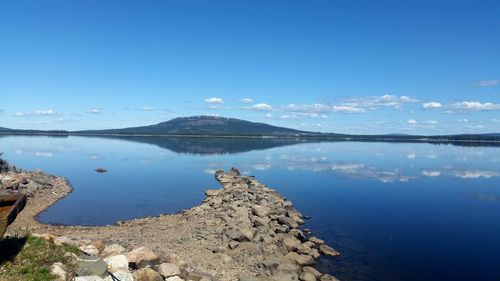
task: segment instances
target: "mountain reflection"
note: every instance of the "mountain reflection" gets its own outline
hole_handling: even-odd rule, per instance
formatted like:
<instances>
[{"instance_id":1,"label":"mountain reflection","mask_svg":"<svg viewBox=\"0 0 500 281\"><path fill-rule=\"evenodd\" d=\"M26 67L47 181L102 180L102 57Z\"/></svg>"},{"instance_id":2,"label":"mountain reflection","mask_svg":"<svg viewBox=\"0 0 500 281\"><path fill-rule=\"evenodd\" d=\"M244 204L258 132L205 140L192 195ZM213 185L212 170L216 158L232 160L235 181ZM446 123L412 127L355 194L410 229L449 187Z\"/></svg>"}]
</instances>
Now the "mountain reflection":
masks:
<instances>
[{"instance_id":1,"label":"mountain reflection","mask_svg":"<svg viewBox=\"0 0 500 281\"><path fill-rule=\"evenodd\" d=\"M210 155L239 153L257 150L263 150L278 147L304 143L336 143L359 142L365 142L370 143L370 141L345 141L308 138L258 138L204 137L176 137L154 136L84 136L90 138L97 138L116 139L134 142L151 144L177 153L181 153L203 155ZM498 146L500 143L476 142L427 142L430 144L438 146L446 145L476 147L485 147ZM407 159L415 159L416 155L410 152ZM391 141L374 141L373 143L391 143ZM436 155L427 155L426 158L433 159L437 157ZM409 144L416 143L426 143L424 142L405 142ZM403 142L393 142L397 144Z\"/></svg>"},{"instance_id":2,"label":"mountain reflection","mask_svg":"<svg viewBox=\"0 0 500 281\"><path fill-rule=\"evenodd\" d=\"M143 137L145 136L135 137L131 136L127 137L116 137L109 136L101 138L108 138L134 142L151 144L178 153L205 155L229 154L260 150L302 143L309 143L314 141L301 139L283 138L221 138L201 137L197 138L177 137Z\"/></svg>"}]
</instances>

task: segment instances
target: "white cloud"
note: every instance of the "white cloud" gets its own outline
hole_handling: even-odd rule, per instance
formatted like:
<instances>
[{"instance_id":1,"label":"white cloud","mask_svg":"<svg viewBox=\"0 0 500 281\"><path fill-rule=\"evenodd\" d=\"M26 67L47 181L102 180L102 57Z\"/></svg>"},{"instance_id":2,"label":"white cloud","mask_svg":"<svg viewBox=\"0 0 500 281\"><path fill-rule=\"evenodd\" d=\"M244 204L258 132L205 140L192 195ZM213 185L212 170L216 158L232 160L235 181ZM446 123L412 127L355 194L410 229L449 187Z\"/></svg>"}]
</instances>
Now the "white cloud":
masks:
<instances>
[{"instance_id":1,"label":"white cloud","mask_svg":"<svg viewBox=\"0 0 500 281\"><path fill-rule=\"evenodd\" d=\"M489 80L482 80L477 82L476 85L480 87L491 87L500 85L500 79L493 79Z\"/></svg>"},{"instance_id":2,"label":"white cloud","mask_svg":"<svg viewBox=\"0 0 500 281\"><path fill-rule=\"evenodd\" d=\"M60 117L58 118L54 121L63 123L72 122L81 121L81 119L79 118L64 118Z\"/></svg>"},{"instance_id":3,"label":"white cloud","mask_svg":"<svg viewBox=\"0 0 500 281\"><path fill-rule=\"evenodd\" d=\"M273 109L271 105L264 103L259 103L257 104L256 104L250 107L250 109L262 111L269 111Z\"/></svg>"},{"instance_id":4,"label":"white cloud","mask_svg":"<svg viewBox=\"0 0 500 281\"><path fill-rule=\"evenodd\" d=\"M496 104L489 102L484 103L473 101L463 101L461 102L455 103L453 106L454 108L464 110L481 111L496 110L500 110L500 104Z\"/></svg>"},{"instance_id":5,"label":"white cloud","mask_svg":"<svg viewBox=\"0 0 500 281\"><path fill-rule=\"evenodd\" d=\"M461 123L465 123L469 122L469 120L465 118L461 119L456 120L456 121Z\"/></svg>"},{"instance_id":6,"label":"white cloud","mask_svg":"<svg viewBox=\"0 0 500 281\"><path fill-rule=\"evenodd\" d=\"M481 129L485 128L485 126L480 124L478 125L468 125L467 128L472 129Z\"/></svg>"},{"instance_id":7,"label":"white cloud","mask_svg":"<svg viewBox=\"0 0 500 281\"><path fill-rule=\"evenodd\" d=\"M47 115L51 116L49 115L54 115L54 111L50 109L48 110L38 110L33 113L36 115L42 115L47 116Z\"/></svg>"},{"instance_id":8,"label":"white cloud","mask_svg":"<svg viewBox=\"0 0 500 281\"><path fill-rule=\"evenodd\" d=\"M366 111L365 109L359 107L344 105L332 105L332 106L324 104L317 103L315 104L289 104L282 107L282 110L297 113L307 113L309 117L323 117L318 114L333 113L331 112L346 113L362 113Z\"/></svg>"},{"instance_id":9,"label":"white cloud","mask_svg":"<svg viewBox=\"0 0 500 281\"><path fill-rule=\"evenodd\" d=\"M19 117L36 116L51 116L55 115L55 112L53 110L49 109L47 110L39 110L32 112L17 112L16 111L15 116Z\"/></svg>"},{"instance_id":10,"label":"white cloud","mask_svg":"<svg viewBox=\"0 0 500 281\"><path fill-rule=\"evenodd\" d=\"M359 107L347 106L333 106L332 108L333 112L350 113L362 113L366 111L365 109Z\"/></svg>"},{"instance_id":11,"label":"white cloud","mask_svg":"<svg viewBox=\"0 0 500 281\"><path fill-rule=\"evenodd\" d=\"M96 114L100 114L102 112L102 108L98 107L92 107L94 108L90 108L88 113Z\"/></svg>"},{"instance_id":12,"label":"white cloud","mask_svg":"<svg viewBox=\"0 0 500 281\"><path fill-rule=\"evenodd\" d=\"M238 100L242 103L249 104L249 103L253 103L253 99L249 98L245 98Z\"/></svg>"},{"instance_id":13,"label":"white cloud","mask_svg":"<svg viewBox=\"0 0 500 281\"><path fill-rule=\"evenodd\" d=\"M227 107L222 104L211 104L207 107L210 109L215 110L226 110L231 108L229 107Z\"/></svg>"},{"instance_id":14,"label":"white cloud","mask_svg":"<svg viewBox=\"0 0 500 281\"><path fill-rule=\"evenodd\" d=\"M151 107L143 106L145 107L140 107L139 110L150 112L155 111L155 108Z\"/></svg>"},{"instance_id":15,"label":"white cloud","mask_svg":"<svg viewBox=\"0 0 500 281\"><path fill-rule=\"evenodd\" d=\"M427 124L433 125L438 124L438 121L434 120L425 120L427 121L423 121L420 123Z\"/></svg>"},{"instance_id":16,"label":"white cloud","mask_svg":"<svg viewBox=\"0 0 500 281\"><path fill-rule=\"evenodd\" d=\"M326 113L331 111L331 107L327 105L323 104L315 103L317 104L289 104L281 108L286 111L297 112L307 112L322 113Z\"/></svg>"},{"instance_id":17,"label":"white cloud","mask_svg":"<svg viewBox=\"0 0 500 281\"><path fill-rule=\"evenodd\" d=\"M216 97L213 97L205 99L206 104L207 103L216 104L220 104L224 103L223 99Z\"/></svg>"},{"instance_id":18,"label":"white cloud","mask_svg":"<svg viewBox=\"0 0 500 281\"><path fill-rule=\"evenodd\" d=\"M390 95L386 94L381 96L361 97L357 97L346 99L343 105L356 107L360 107L365 108L370 110L374 110L379 107L389 107L400 108L403 104L414 103L419 102L419 100L415 98L407 96L402 96Z\"/></svg>"},{"instance_id":19,"label":"white cloud","mask_svg":"<svg viewBox=\"0 0 500 281\"><path fill-rule=\"evenodd\" d=\"M494 119L490 119L490 121L495 122L500 122L500 119L492 118Z\"/></svg>"},{"instance_id":20,"label":"white cloud","mask_svg":"<svg viewBox=\"0 0 500 281\"><path fill-rule=\"evenodd\" d=\"M418 122L414 119L409 119L407 122L407 124L412 125L416 125L417 123Z\"/></svg>"},{"instance_id":21,"label":"white cloud","mask_svg":"<svg viewBox=\"0 0 500 281\"><path fill-rule=\"evenodd\" d=\"M38 124L36 125L44 124L48 124L51 122L47 120L23 120L21 121L20 122L20 123L25 124Z\"/></svg>"},{"instance_id":22,"label":"white cloud","mask_svg":"<svg viewBox=\"0 0 500 281\"><path fill-rule=\"evenodd\" d=\"M424 109L431 109L442 108L442 104L438 102L431 101L432 102L423 103L422 106Z\"/></svg>"},{"instance_id":23,"label":"white cloud","mask_svg":"<svg viewBox=\"0 0 500 281\"><path fill-rule=\"evenodd\" d=\"M300 112L290 112L292 113L281 115L280 118L283 119L292 119L309 118L316 118L323 117L316 113Z\"/></svg>"}]
</instances>

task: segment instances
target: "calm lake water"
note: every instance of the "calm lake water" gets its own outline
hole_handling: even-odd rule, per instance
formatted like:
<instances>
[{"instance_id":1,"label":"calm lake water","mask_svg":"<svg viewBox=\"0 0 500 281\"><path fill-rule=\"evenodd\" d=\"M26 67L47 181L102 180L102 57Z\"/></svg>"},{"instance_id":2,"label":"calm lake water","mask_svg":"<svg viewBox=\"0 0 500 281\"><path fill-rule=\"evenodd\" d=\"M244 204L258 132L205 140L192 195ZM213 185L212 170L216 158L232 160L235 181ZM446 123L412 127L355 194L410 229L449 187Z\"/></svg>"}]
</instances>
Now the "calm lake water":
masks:
<instances>
[{"instance_id":1,"label":"calm lake water","mask_svg":"<svg viewBox=\"0 0 500 281\"><path fill-rule=\"evenodd\" d=\"M67 177L74 188L74 192L41 214L39 219L46 223L70 225L104 225L127 219L175 212L197 205L204 197L203 190L219 187L212 174L214 170L237 167L244 173L256 176L260 181L278 190L292 201L301 212L313 217L304 225L343 254L340 258L319 260L320 269L331 272L342 280L500 280L500 148L425 144L395 143L343 142L304 143L281 140L184 139L152 138L103 138L75 137L61 138L12 136L0 138L0 148L7 160L24 169L38 169ZM108 172L100 175L93 170L99 167L107 168Z\"/></svg>"}]
</instances>

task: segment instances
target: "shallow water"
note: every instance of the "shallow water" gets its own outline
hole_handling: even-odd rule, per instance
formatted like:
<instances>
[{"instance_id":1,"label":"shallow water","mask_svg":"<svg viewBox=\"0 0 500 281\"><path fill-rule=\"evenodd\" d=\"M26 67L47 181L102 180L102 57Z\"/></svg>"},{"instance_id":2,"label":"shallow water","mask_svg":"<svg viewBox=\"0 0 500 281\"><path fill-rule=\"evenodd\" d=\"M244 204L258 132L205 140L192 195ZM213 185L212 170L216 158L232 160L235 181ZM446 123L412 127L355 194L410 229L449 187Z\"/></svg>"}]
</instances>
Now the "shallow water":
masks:
<instances>
[{"instance_id":1,"label":"shallow water","mask_svg":"<svg viewBox=\"0 0 500 281\"><path fill-rule=\"evenodd\" d=\"M79 137L58 138L13 136L0 138L0 148L7 160L24 169L38 169L68 177L75 191L41 214L39 219L45 223L72 225L104 225L131 218L177 212L200 203L204 196L202 190L219 187L212 175L213 171L234 166L287 196L302 213L313 217L304 225L342 253L341 257L321 260L318 265L322 270L331 272L342 280L500 280L500 147L471 147L427 144L350 142L310 143L288 140L195 139L139 138L101 138ZM100 174L93 171L100 167L107 169L107 173Z\"/></svg>"}]
</instances>

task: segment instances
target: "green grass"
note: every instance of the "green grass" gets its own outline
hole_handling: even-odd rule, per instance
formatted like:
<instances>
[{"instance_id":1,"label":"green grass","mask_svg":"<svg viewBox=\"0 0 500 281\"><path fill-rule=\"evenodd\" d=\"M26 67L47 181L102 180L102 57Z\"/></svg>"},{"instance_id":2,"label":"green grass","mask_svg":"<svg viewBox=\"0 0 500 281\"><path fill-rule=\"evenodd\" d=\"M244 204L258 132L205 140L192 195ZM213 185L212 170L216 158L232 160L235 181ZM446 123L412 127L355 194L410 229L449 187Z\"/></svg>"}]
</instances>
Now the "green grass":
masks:
<instances>
[{"instance_id":1,"label":"green grass","mask_svg":"<svg viewBox=\"0 0 500 281\"><path fill-rule=\"evenodd\" d=\"M54 280L54 276L50 273L50 267L56 262L60 262L67 266L68 272L74 272L75 264L71 257L64 256L67 252L79 254L79 250L75 247L70 245L56 246L53 242L40 238L27 235L26 237L13 237L0 239L0 281L23 281L27 280L38 281L45 281Z\"/></svg>"}]
</instances>

